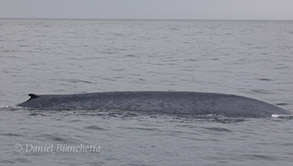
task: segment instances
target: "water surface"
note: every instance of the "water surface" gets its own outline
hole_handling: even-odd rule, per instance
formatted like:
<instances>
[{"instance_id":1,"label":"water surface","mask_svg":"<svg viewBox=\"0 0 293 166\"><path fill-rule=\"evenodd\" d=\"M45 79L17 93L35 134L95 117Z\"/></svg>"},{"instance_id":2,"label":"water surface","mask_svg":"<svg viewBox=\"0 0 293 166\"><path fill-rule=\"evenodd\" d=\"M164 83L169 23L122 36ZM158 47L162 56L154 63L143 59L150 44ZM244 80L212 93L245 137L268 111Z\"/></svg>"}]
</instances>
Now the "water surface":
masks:
<instances>
[{"instance_id":1,"label":"water surface","mask_svg":"<svg viewBox=\"0 0 293 166\"><path fill-rule=\"evenodd\" d=\"M10 107L27 99L27 93L48 94L64 94L106 91L149 90L168 90L230 93L260 99L279 106L293 112L293 30L293 21L189 21L145 20L76 20L0 19L0 103L1 107L0 128L0 165L196 165L293 165L293 145L291 140L293 136L293 121L288 118L250 119L232 119L212 117L197 118L168 115L159 115L141 114L116 110L110 111L68 111L54 112L32 111L19 108ZM100 147L99 152L55 152L58 144L71 146L86 145L96 145ZM25 145L44 146L54 145L54 152L25 152ZM24 148L19 152L18 144Z\"/></svg>"}]
</instances>

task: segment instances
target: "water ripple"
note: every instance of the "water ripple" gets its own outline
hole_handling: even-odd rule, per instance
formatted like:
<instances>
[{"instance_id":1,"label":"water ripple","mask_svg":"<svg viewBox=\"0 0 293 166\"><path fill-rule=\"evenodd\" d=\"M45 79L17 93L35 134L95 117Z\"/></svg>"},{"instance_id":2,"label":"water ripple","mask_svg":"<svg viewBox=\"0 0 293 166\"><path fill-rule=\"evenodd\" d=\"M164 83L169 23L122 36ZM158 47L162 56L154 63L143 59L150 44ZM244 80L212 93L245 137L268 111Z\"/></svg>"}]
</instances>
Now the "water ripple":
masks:
<instances>
[{"instance_id":1,"label":"water ripple","mask_svg":"<svg viewBox=\"0 0 293 166\"><path fill-rule=\"evenodd\" d=\"M92 126L86 126L85 129L96 130L108 130L108 129L100 127L95 125L90 125Z\"/></svg>"}]
</instances>

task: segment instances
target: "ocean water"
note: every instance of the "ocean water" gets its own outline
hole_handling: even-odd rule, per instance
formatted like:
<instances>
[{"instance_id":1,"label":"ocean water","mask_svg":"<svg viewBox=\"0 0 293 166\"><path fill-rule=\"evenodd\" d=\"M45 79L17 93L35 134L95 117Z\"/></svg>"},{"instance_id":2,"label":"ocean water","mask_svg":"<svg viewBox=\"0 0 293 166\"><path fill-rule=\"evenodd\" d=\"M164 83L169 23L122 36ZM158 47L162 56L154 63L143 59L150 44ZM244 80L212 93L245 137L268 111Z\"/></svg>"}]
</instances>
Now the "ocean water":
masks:
<instances>
[{"instance_id":1,"label":"ocean water","mask_svg":"<svg viewBox=\"0 0 293 166\"><path fill-rule=\"evenodd\" d=\"M0 19L0 165L42 165L46 166L57 165L136 165L146 166L161 165L202 165L206 166L221 165L241 166L250 165L274 165L291 166L293 162L293 122L292 118L240 119L209 117L198 118L173 115L140 114L135 112L109 111L48 111L28 110L13 106L28 99L27 93L46 94L64 94L111 91L147 90L193 91L236 94L263 100L293 112L293 21L215 21L193 20L92 20L16 19Z\"/></svg>"}]
</instances>

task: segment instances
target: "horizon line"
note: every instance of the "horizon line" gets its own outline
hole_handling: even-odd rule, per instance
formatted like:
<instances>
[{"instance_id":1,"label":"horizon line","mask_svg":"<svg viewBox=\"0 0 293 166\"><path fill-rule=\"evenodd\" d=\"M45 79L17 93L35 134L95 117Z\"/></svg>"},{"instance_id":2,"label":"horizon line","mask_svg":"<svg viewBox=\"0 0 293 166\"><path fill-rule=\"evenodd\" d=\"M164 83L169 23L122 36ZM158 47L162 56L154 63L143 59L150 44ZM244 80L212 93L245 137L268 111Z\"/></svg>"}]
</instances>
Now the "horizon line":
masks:
<instances>
[{"instance_id":1,"label":"horizon line","mask_svg":"<svg viewBox=\"0 0 293 166\"><path fill-rule=\"evenodd\" d=\"M167 20L174 21L293 21L293 18L292 20L288 19L249 19L241 18L237 19L233 18L205 18L207 19L201 18L192 19L182 18L88 18L62 17L1 17L0 15L0 19L27 19L54 20L134 20L157 21L155 20L162 21L169 21Z\"/></svg>"}]
</instances>

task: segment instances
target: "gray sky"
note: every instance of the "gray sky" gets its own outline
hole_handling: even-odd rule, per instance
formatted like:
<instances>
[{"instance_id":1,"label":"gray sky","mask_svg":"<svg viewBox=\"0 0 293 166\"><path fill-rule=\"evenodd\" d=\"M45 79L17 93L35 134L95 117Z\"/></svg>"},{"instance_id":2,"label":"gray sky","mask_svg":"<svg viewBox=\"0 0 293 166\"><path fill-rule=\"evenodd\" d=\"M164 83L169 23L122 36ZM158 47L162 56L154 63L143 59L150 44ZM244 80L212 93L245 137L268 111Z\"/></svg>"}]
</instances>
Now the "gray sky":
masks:
<instances>
[{"instance_id":1,"label":"gray sky","mask_svg":"<svg viewBox=\"0 0 293 166\"><path fill-rule=\"evenodd\" d=\"M35 18L112 18L135 19L278 19L293 20L293 0L0 0L0 17L4 18L8 17Z\"/></svg>"}]
</instances>

